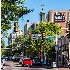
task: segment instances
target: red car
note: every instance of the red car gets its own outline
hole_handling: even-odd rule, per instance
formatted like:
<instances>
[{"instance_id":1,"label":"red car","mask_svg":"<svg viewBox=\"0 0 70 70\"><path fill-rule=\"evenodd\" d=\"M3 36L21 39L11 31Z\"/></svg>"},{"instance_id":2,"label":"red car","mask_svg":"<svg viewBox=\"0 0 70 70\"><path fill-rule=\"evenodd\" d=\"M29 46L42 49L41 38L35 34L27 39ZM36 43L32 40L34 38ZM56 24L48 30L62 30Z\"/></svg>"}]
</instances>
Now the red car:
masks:
<instances>
[{"instance_id":1,"label":"red car","mask_svg":"<svg viewBox=\"0 0 70 70\"><path fill-rule=\"evenodd\" d=\"M25 58L22 62L22 66L24 66L29 65L27 66L32 66L32 60L28 58Z\"/></svg>"}]
</instances>

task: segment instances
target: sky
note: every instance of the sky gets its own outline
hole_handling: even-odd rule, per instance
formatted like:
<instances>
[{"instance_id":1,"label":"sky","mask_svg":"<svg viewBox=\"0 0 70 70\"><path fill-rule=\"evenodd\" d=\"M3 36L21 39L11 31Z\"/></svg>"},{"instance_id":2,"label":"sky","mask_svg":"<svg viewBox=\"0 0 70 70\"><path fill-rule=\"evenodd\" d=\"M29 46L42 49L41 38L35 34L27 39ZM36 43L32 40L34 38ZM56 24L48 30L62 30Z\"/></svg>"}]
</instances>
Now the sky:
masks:
<instances>
[{"instance_id":1,"label":"sky","mask_svg":"<svg viewBox=\"0 0 70 70\"><path fill-rule=\"evenodd\" d=\"M42 5L44 5L44 11L46 14L47 16L48 11L51 10L69 10L70 8L70 0L25 0L25 2L24 6L25 6L29 9L34 9L34 11L28 14L24 15L23 14L23 18L19 18L18 22L19 28L20 29L24 29L24 25L25 25L27 20L29 20L30 23L36 22L40 22L40 15L39 15L42 10L41 4ZM8 35L13 32L14 27L13 29L13 22L12 24L12 28L8 31ZM5 40L5 44L7 47L8 43L8 39L7 38L3 39Z\"/></svg>"}]
</instances>

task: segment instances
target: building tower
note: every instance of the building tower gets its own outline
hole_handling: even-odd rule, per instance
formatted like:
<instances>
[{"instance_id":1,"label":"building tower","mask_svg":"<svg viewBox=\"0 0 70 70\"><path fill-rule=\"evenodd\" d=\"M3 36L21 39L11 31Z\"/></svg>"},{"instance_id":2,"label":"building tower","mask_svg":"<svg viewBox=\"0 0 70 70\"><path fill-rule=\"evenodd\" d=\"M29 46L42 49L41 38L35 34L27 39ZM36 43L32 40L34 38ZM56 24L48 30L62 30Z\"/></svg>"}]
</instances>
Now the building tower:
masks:
<instances>
[{"instance_id":1,"label":"building tower","mask_svg":"<svg viewBox=\"0 0 70 70\"><path fill-rule=\"evenodd\" d=\"M45 21L45 13L43 9L44 5L40 5L42 6L42 12L40 12L40 21Z\"/></svg>"},{"instance_id":2,"label":"building tower","mask_svg":"<svg viewBox=\"0 0 70 70\"><path fill-rule=\"evenodd\" d=\"M27 30L31 30L31 25L28 19L26 23L24 26L24 34L27 34Z\"/></svg>"}]
</instances>

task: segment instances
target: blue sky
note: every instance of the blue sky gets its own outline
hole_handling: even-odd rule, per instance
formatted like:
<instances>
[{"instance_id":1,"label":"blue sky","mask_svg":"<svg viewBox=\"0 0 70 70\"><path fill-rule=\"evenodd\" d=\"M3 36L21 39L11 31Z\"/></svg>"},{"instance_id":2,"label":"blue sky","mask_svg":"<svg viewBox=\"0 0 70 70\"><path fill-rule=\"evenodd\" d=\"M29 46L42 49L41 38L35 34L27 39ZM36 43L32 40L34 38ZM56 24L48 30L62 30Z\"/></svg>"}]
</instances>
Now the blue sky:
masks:
<instances>
[{"instance_id":1,"label":"blue sky","mask_svg":"<svg viewBox=\"0 0 70 70\"><path fill-rule=\"evenodd\" d=\"M34 9L34 11L26 15L23 16L23 19L21 18L19 19L18 24L19 25L19 29L24 29L24 26L26 23L27 20L29 20L30 21L30 23L33 23L33 22L39 22L40 21L40 16L39 15L42 9L41 6L43 4L44 5L44 11L47 14L49 10L69 10L70 9L70 0L25 0L25 4L24 4L28 9ZM5 44L7 46L8 45L8 39L7 38L5 39ZM13 27L8 32L10 34L11 32L13 32ZM23 19L24 19L24 20ZM13 25L13 24L12 25Z\"/></svg>"}]
</instances>

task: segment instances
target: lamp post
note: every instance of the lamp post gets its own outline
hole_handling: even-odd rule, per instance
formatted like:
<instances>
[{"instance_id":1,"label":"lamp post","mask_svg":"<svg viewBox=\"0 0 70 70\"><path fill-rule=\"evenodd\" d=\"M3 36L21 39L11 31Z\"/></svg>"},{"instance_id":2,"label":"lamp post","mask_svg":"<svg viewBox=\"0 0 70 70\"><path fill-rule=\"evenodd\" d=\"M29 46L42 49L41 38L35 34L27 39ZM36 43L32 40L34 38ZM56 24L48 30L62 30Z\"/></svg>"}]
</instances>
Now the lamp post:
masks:
<instances>
[{"instance_id":1,"label":"lamp post","mask_svg":"<svg viewBox=\"0 0 70 70\"><path fill-rule=\"evenodd\" d=\"M58 44L57 43L58 39L57 32L56 33L56 43L55 47L56 53L56 67L58 67Z\"/></svg>"},{"instance_id":2,"label":"lamp post","mask_svg":"<svg viewBox=\"0 0 70 70\"><path fill-rule=\"evenodd\" d=\"M70 60L70 22L69 20L68 25L69 30L67 36L69 40L69 62Z\"/></svg>"}]
</instances>

